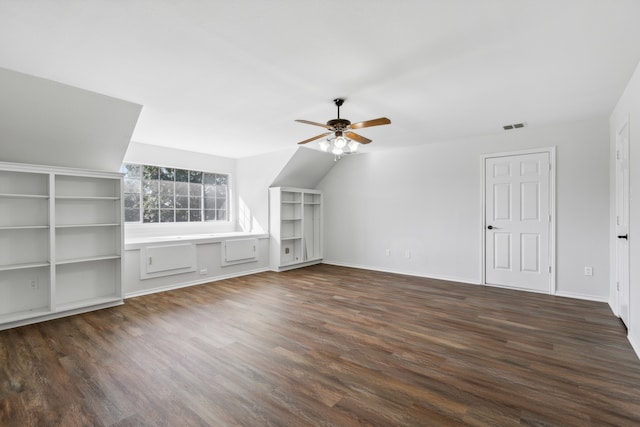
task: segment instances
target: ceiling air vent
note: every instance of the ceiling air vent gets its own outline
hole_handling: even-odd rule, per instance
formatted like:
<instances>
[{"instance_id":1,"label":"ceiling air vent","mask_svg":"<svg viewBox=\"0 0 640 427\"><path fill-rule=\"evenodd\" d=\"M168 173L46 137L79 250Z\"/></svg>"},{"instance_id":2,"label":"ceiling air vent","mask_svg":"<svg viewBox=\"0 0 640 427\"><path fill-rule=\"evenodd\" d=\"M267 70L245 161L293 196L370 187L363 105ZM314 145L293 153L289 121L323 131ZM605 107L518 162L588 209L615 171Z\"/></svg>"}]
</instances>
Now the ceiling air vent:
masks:
<instances>
[{"instance_id":1,"label":"ceiling air vent","mask_svg":"<svg viewBox=\"0 0 640 427\"><path fill-rule=\"evenodd\" d=\"M509 130L522 128L526 126L526 122L521 122L523 123L518 123L514 124L504 125L503 128L505 130Z\"/></svg>"}]
</instances>

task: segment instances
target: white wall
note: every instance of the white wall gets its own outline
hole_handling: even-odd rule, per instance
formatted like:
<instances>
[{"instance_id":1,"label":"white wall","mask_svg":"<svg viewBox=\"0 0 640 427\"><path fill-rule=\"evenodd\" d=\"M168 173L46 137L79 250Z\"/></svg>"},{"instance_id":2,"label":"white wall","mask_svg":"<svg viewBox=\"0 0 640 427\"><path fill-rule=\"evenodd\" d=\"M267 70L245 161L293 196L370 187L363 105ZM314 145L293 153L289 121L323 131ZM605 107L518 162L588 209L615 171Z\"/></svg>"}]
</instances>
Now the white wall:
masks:
<instances>
[{"instance_id":1,"label":"white wall","mask_svg":"<svg viewBox=\"0 0 640 427\"><path fill-rule=\"evenodd\" d=\"M268 195L268 188L296 151L296 146L289 149L273 152L268 154L237 159L237 165L239 201L239 224L242 231L261 232L267 232L269 224Z\"/></svg>"},{"instance_id":2,"label":"white wall","mask_svg":"<svg viewBox=\"0 0 640 427\"><path fill-rule=\"evenodd\" d=\"M640 245L634 245L634 230L640 230L640 201L637 195L640 184L640 134L637 130L640 125L640 63L634 73L628 85L611 115L610 119L611 163L611 205L612 219L615 211L615 150L616 134L627 119L629 120L630 140L630 159L629 163L630 177L630 222L629 226L630 248L630 321L628 327L628 336L637 354L640 355L640 262ZM611 221L610 241L612 266L615 266L615 230ZM615 278L614 271L612 271L611 280L611 295L615 297ZM615 307L615 298L612 297L611 304Z\"/></svg>"},{"instance_id":3,"label":"white wall","mask_svg":"<svg viewBox=\"0 0 640 427\"><path fill-rule=\"evenodd\" d=\"M609 199L608 124L604 118L541 129L529 128L452 142L429 144L417 147L358 155L342 159L317 187L324 191L324 258L326 262L481 284L482 192L482 154L557 146L557 290L560 295L607 301L609 292L609 249L608 245ZM584 266L593 266L594 276L584 276ZM407 250L411 251L411 259L404 257Z\"/></svg>"}]
</instances>

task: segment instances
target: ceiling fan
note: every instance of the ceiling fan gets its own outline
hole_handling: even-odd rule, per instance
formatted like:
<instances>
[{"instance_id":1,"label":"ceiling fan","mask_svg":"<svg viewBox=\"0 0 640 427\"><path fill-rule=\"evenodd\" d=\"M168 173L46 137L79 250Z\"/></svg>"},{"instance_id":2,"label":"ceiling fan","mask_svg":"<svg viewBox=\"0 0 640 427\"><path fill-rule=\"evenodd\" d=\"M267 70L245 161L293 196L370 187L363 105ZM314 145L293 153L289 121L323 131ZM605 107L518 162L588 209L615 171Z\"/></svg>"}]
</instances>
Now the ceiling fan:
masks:
<instances>
[{"instance_id":1,"label":"ceiling fan","mask_svg":"<svg viewBox=\"0 0 640 427\"><path fill-rule=\"evenodd\" d=\"M363 144L369 144L371 140L353 132L352 130L382 125L391 124L390 120L384 117L360 122L352 124L349 120L340 118L340 108L343 104L345 100L337 97L333 101L337 107L337 118L330 120L325 124L306 120L294 120L297 122L323 127L331 132L326 132L300 142L297 144L304 144L328 136L330 137L320 142L320 146L323 151L330 151L337 156L344 154L349 154L355 152L358 147L358 143Z\"/></svg>"}]
</instances>

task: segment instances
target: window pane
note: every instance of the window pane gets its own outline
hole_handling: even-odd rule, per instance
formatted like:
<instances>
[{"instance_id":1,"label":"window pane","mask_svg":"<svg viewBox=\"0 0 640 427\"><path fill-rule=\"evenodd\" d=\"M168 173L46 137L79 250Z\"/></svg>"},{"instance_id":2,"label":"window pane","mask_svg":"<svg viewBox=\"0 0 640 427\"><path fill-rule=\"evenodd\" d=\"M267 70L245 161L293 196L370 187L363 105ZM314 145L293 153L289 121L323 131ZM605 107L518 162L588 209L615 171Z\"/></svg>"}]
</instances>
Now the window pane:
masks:
<instances>
[{"instance_id":1,"label":"window pane","mask_svg":"<svg viewBox=\"0 0 640 427\"><path fill-rule=\"evenodd\" d=\"M188 182L189 174L190 173L186 170L178 169L175 170L176 177L176 181L181 182Z\"/></svg>"},{"instance_id":2,"label":"window pane","mask_svg":"<svg viewBox=\"0 0 640 427\"><path fill-rule=\"evenodd\" d=\"M143 169L143 178L147 180L153 180L158 179L159 175L159 168L155 166L153 166L145 165Z\"/></svg>"},{"instance_id":3,"label":"window pane","mask_svg":"<svg viewBox=\"0 0 640 427\"><path fill-rule=\"evenodd\" d=\"M140 207L140 194L125 194L124 200L124 204L125 208L134 208L139 209Z\"/></svg>"},{"instance_id":4,"label":"window pane","mask_svg":"<svg viewBox=\"0 0 640 427\"><path fill-rule=\"evenodd\" d=\"M144 180L142 184L142 191L145 196L157 195L159 190L159 181L155 180Z\"/></svg>"},{"instance_id":5,"label":"window pane","mask_svg":"<svg viewBox=\"0 0 640 427\"><path fill-rule=\"evenodd\" d=\"M176 222L187 222L189 218L188 211L188 210L184 209L186 210L176 210Z\"/></svg>"},{"instance_id":6,"label":"window pane","mask_svg":"<svg viewBox=\"0 0 640 427\"><path fill-rule=\"evenodd\" d=\"M227 193L227 187L225 186L216 186L216 197L218 198L222 198L226 197Z\"/></svg>"},{"instance_id":7,"label":"window pane","mask_svg":"<svg viewBox=\"0 0 640 427\"><path fill-rule=\"evenodd\" d=\"M145 209L143 213L143 222L146 223L155 223L159 222L159 212L157 209L149 210Z\"/></svg>"},{"instance_id":8,"label":"window pane","mask_svg":"<svg viewBox=\"0 0 640 427\"><path fill-rule=\"evenodd\" d=\"M139 178L133 179L124 178L124 193L140 193L141 191L141 182Z\"/></svg>"},{"instance_id":9,"label":"window pane","mask_svg":"<svg viewBox=\"0 0 640 427\"><path fill-rule=\"evenodd\" d=\"M206 210L204 211L205 215L205 221L215 221L216 219L216 214L215 210Z\"/></svg>"},{"instance_id":10,"label":"window pane","mask_svg":"<svg viewBox=\"0 0 640 427\"><path fill-rule=\"evenodd\" d=\"M207 197L215 197L216 191L216 186L207 184L205 184L204 187L204 196Z\"/></svg>"},{"instance_id":11,"label":"window pane","mask_svg":"<svg viewBox=\"0 0 640 427\"><path fill-rule=\"evenodd\" d=\"M138 178L138 180L141 176L141 169L142 169L141 165L131 164L124 164L122 169L120 170L125 174L125 178Z\"/></svg>"},{"instance_id":12,"label":"window pane","mask_svg":"<svg viewBox=\"0 0 640 427\"><path fill-rule=\"evenodd\" d=\"M202 178L203 172L193 171L189 171L189 182L194 183L198 183L198 184L202 183Z\"/></svg>"},{"instance_id":13,"label":"window pane","mask_svg":"<svg viewBox=\"0 0 640 427\"><path fill-rule=\"evenodd\" d=\"M190 197L190 209L200 209L201 207L201 200L203 200L199 197Z\"/></svg>"},{"instance_id":14,"label":"window pane","mask_svg":"<svg viewBox=\"0 0 640 427\"><path fill-rule=\"evenodd\" d=\"M190 221L193 222L201 221L201 214L200 210L190 210L189 213L190 217Z\"/></svg>"},{"instance_id":15,"label":"window pane","mask_svg":"<svg viewBox=\"0 0 640 427\"><path fill-rule=\"evenodd\" d=\"M204 173L204 184L207 185L215 185L216 181L216 175L214 174L208 173Z\"/></svg>"},{"instance_id":16,"label":"window pane","mask_svg":"<svg viewBox=\"0 0 640 427\"><path fill-rule=\"evenodd\" d=\"M186 209L188 208L188 204L189 198L186 196L176 196L175 203L175 207L178 209Z\"/></svg>"},{"instance_id":17,"label":"window pane","mask_svg":"<svg viewBox=\"0 0 640 427\"><path fill-rule=\"evenodd\" d=\"M182 195L187 196L189 191L189 184L187 183L181 182L177 182L176 181L175 186L176 195Z\"/></svg>"},{"instance_id":18,"label":"window pane","mask_svg":"<svg viewBox=\"0 0 640 427\"><path fill-rule=\"evenodd\" d=\"M225 199L216 199L216 209L227 209L227 200Z\"/></svg>"},{"instance_id":19,"label":"window pane","mask_svg":"<svg viewBox=\"0 0 640 427\"><path fill-rule=\"evenodd\" d=\"M190 197L191 196L203 197L202 196L202 185L200 184L189 184Z\"/></svg>"},{"instance_id":20,"label":"window pane","mask_svg":"<svg viewBox=\"0 0 640 427\"><path fill-rule=\"evenodd\" d=\"M140 220L140 209L125 209L125 221L128 222L139 222Z\"/></svg>"},{"instance_id":21,"label":"window pane","mask_svg":"<svg viewBox=\"0 0 640 427\"><path fill-rule=\"evenodd\" d=\"M160 176L160 180L167 181L174 181L175 179L175 171L173 168L169 168L161 167L159 170Z\"/></svg>"},{"instance_id":22,"label":"window pane","mask_svg":"<svg viewBox=\"0 0 640 427\"><path fill-rule=\"evenodd\" d=\"M227 220L227 211L225 210L218 210L217 213L217 220Z\"/></svg>"},{"instance_id":23,"label":"window pane","mask_svg":"<svg viewBox=\"0 0 640 427\"><path fill-rule=\"evenodd\" d=\"M215 199L211 198L205 198L204 201L204 208L207 209L214 209L216 208L216 204Z\"/></svg>"},{"instance_id":24,"label":"window pane","mask_svg":"<svg viewBox=\"0 0 640 427\"><path fill-rule=\"evenodd\" d=\"M160 221L163 222L174 222L174 210L172 209L161 209L160 212Z\"/></svg>"},{"instance_id":25,"label":"window pane","mask_svg":"<svg viewBox=\"0 0 640 427\"><path fill-rule=\"evenodd\" d=\"M228 181L228 175L220 174L216 174L216 185L227 185Z\"/></svg>"}]
</instances>

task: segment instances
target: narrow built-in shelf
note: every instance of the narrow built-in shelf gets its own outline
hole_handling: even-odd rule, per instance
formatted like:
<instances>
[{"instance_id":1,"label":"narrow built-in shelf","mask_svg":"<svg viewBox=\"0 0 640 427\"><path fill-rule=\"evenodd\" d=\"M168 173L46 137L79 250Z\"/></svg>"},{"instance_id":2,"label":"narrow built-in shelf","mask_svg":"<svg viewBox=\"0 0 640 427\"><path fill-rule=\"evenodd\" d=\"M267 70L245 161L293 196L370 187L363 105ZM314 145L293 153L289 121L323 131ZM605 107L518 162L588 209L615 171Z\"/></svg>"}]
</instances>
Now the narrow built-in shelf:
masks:
<instances>
[{"instance_id":1,"label":"narrow built-in shelf","mask_svg":"<svg viewBox=\"0 0 640 427\"><path fill-rule=\"evenodd\" d=\"M104 260L117 259L121 258L121 256L116 254L110 255L104 255L100 256L86 257L66 259L60 259L56 260L56 265L72 264L85 262L98 261Z\"/></svg>"},{"instance_id":2,"label":"narrow built-in shelf","mask_svg":"<svg viewBox=\"0 0 640 427\"><path fill-rule=\"evenodd\" d=\"M99 227L117 227L121 225L117 223L103 223L101 224L74 224L56 225L56 229L67 228L80 228Z\"/></svg>"},{"instance_id":3,"label":"narrow built-in shelf","mask_svg":"<svg viewBox=\"0 0 640 427\"><path fill-rule=\"evenodd\" d=\"M289 240L294 240L303 238L300 236L291 236L289 237L282 237L281 239L282 241Z\"/></svg>"},{"instance_id":4,"label":"narrow built-in shelf","mask_svg":"<svg viewBox=\"0 0 640 427\"><path fill-rule=\"evenodd\" d=\"M47 195L25 194L4 193L0 193L0 198L5 198L26 199L47 199L50 197Z\"/></svg>"},{"instance_id":5,"label":"narrow built-in shelf","mask_svg":"<svg viewBox=\"0 0 640 427\"><path fill-rule=\"evenodd\" d=\"M0 265L0 271L18 270L23 269L36 268L43 267L47 267L51 266L49 262L35 262L31 263L14 264L4 265Z\"/></svg>"},{"instance_id":6,"label":"narrow built-in shelf","mask_svg":"<svg viewBox=\"0 0 640 427\"><path fill-rule=\"evenodd\" d=\"M50 227L47 225L23 225L19 226L0 226L0 230L11 230L30 229L47 229Z\"/></svg>"},{"instance_id":7,"label":"narrow built-in shelf","mask_svg":"<svg viewBox=\"0 0 640 427\"><path fill-rule=\"evenodd\" d=\"M281 218L282 221L298 221L302 219L301 217L297 217L293 218Z\"/></svg>"},{"instance_id":8,"label":"narrow built-in shelf","mask_svg":"<svg viewBox=\"0 0 640 427\"><path fill-rule=\"evenodd\" d=\"M120 197L116 196L55 196L56 200L109 200L113 201L120 200Z\"/></svg>"}]
</instances>

